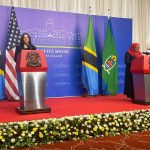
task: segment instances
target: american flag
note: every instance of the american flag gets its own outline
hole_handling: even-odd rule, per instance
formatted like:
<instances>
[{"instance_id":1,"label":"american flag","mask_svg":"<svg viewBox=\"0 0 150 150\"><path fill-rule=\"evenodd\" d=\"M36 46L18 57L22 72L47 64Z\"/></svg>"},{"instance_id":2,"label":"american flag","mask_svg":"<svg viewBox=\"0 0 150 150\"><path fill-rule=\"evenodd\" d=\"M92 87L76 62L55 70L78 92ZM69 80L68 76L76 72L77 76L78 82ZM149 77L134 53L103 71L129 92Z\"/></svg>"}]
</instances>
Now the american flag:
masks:
<instances>
[{"instance_id":1,"label":"american flag","mask_svg":"<svg viewBox=\"0 0 150 150\"><path fill-rule=\"evenodd\" d=\"M16 67L16 62L14 60L15 53L16 47L19 44L21 35L20 36L20 32L18 24L14 7L11 8L10 19L8 33L8 38L7 42L6 55L5 72L5 93L8 99L11 100L19 100L18 84L17 79L17 75L15 67Z\"/></svg>"}]
</instances>

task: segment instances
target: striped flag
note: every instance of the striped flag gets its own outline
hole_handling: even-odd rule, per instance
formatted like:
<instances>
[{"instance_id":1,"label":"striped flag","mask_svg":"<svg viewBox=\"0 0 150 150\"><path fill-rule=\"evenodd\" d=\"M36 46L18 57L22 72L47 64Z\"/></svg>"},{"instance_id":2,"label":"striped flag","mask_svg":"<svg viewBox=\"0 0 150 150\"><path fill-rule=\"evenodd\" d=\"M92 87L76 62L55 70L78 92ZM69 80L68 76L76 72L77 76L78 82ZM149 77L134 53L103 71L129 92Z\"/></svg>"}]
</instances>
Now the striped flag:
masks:
<instances>
[{"instance_id":1,"label":"striped flag","mask_svg":"<svg viewBox=\"0 0 150 150\"><path fill-rule=\"evenodd\" d=\"M86 41L85 41L83 54L82 65L82 82L88 93L88 95L97 95L99 94L98 79L98 75L97 60L97 56L95 43L94 36L92 20L92 18L90 15L89 20L88 29L86 37Z\"/></svg>"},{"instance_id":2,"label":"striped flag","mask_svg":"<svg viewBox=\"0 0 150 150\"><path fill-rule=\"evenodd\" d=\"M8 99L11 100L19 100L18 84L17 79L17 75L15 67L16 67L16 62L14 60L15 53L16 47L19 44L21 35L20 36L20 32L18 24L14 7L11 8L10 19L8 33L7 45L6 52L5 72L5 93Z\"/></svg>"}]
</instances>

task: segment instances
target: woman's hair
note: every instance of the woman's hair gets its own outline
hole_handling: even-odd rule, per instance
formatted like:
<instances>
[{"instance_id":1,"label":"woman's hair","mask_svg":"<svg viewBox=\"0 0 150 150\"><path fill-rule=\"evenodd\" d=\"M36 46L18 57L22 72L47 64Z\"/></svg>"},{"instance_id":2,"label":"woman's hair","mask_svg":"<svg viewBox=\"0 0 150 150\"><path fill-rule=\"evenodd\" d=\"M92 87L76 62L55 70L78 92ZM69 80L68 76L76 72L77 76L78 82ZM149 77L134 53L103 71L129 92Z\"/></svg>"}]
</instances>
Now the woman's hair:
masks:
<instances>
[{"instance_id":1,"label":"woman's hair","mask_svg":"<svg viewBox=\"0 0 150 150\"><path fill-rule=\"evenodd\" d=\"M23 38L24 40L24 35L27 35L29 38L29 45L33 44L31 42L31 38L29 34L27 33L23 33L21 37L21 42L20 40L21 44L24 44Z\"/></svg>"}]
</instances>

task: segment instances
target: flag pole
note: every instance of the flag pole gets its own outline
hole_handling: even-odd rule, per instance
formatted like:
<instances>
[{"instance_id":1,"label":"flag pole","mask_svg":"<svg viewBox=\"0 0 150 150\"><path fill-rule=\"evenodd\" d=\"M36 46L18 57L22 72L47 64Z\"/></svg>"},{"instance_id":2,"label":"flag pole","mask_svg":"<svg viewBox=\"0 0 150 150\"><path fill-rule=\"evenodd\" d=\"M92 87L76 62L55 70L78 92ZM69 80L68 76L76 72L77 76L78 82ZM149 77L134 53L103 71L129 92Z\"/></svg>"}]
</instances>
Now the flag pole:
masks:
<instances>
[{"instance_id":1,"label":"flag pole","mask_svg":"<svg viewBox=\"0 0 150 150\"><path fill-rule=\"evenodd\" d=\"M11 8L14 4L14 0L11 0Z\"/></svg>"}]
</instances>

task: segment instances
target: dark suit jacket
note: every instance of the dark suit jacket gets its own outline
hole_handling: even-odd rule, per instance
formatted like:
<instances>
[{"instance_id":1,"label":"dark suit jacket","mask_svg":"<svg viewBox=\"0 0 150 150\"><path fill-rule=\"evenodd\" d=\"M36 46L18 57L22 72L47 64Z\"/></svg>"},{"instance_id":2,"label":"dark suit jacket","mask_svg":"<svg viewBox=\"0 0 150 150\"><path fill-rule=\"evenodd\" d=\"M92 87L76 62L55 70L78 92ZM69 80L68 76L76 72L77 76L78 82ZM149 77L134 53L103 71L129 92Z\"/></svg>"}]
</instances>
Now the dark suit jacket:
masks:
<instances>
[{"instance_id":1,"label":"dark suit jacket","mask_svg":"<svg viewBox=\"0 0 150 150\"><path fill-rule=\"evenodd\" d=\"M130 98L134 99L134 92L133 79L132 75L130 71L132 61L136 58L134 56L130 56L132 55L128 52L126 52L125 57L125 63L126 67L125 70L125 81L124 90L124 94L127 95L128 98Z\"/></svg>"},{"instance_id":2,"label":"dark suit jacket","mask_svg":"<svg viewBox=\"0 0 150 150\"><path fill-rule=\"evenodd\" d=\"M36 47L33 45L31 44L27 47L29 48L24 48L24 46L25 45L21 44L16 47L16 48L14 60L16 61L17 59L18 54L20 54L21 50L36 50Z\"/></svg>"}]
</instances>

